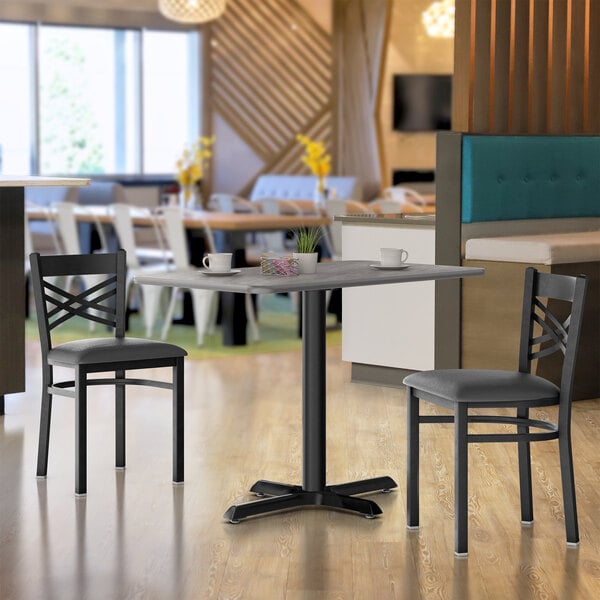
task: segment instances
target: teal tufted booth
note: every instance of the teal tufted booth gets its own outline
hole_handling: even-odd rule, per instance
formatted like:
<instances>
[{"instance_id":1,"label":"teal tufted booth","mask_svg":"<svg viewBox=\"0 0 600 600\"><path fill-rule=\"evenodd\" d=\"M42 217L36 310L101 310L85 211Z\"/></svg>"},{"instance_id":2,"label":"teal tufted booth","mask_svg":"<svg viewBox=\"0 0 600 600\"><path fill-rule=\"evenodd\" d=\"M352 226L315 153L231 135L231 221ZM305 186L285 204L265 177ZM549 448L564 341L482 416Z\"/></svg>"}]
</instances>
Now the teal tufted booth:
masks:
<instances>
[{"instance_id":1,"label":"teal tufted booth","mask_svg":"<svg viewBox=\"0 0 600 600\"><path fill-rule=\"evenodd\" d=\"M466 135L462 137L461 219L463 223L531 219L543 219L585 217L600 217L600 136L550 136Z\"/></svg>"}]
</instances>

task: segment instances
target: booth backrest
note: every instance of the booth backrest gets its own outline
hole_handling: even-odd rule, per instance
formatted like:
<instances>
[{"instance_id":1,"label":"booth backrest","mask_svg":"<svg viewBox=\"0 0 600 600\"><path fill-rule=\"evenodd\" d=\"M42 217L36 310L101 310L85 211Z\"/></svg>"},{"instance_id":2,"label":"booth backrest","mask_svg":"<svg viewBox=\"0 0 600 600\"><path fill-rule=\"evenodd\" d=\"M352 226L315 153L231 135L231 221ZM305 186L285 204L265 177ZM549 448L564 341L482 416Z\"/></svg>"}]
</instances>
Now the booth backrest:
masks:
<instances>
[{"instance_id":1,"label":"booth backrest","mask_svg":"<svg viewBox=\"0 0 600 600\"><path fill-rule=\"evenodd\" d=\"M600 217L600 136L550 136L472 135L462 135L462 179L461 190L463 223L536 219L563 219Z\"/></svg>"},{"instance_id":2,"label":"booth backrest","mask_svg":"<svg viewBox=\"0 0 600 600\"><path fill-rule=\"evenodd\" d=\"M292 200L313 200L317 183L316 176L267 174L259 176L250 195L250 200L258 200L264 197L274 197ZM332 176L326 178L327 188L336 190L338 199L347 199L362 200L362 185L357 177L349 176Z\"/></svg>"}]
</instances>

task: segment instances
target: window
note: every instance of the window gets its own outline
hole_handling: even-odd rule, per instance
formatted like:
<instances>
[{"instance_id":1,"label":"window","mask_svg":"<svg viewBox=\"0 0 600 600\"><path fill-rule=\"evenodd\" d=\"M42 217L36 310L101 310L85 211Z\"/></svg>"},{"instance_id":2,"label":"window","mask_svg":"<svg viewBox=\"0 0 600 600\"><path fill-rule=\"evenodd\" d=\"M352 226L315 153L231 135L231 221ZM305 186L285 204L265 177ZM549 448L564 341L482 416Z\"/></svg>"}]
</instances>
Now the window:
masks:
<instances>
[{"instance_id":1,"label":"window","mask_svg":"<svg viewBox=\"0 0 600 600\"><path fill-rule=\"evenodd\" d=\"M0 143L3 159L2 172L17 174L39 173L45 175L171 173L185 142L195 139L199 133L199 46L197 32L157 32L143 30L61 26L0 24L0 77L12 82L13 96L0 98Z\"/></svg>"},{"instance_id":2,"label":"window","mask_svg":"<svg viewBox=\"0 0 600 600\"><path fill-rule=\"evenodd\" d=\"M31 146L33 139L33 120L31 116L34 106L32 86L30 76L33 59L31 48L32 43L30 27L26 25L8 25L0 23L0 80L9 84L3 86L3 91L0 95L0 173L21 174L30 174L32 170Z\"/></svg>"},{"instance_id":3,"label":"window","mask_svg":"<svg viewBox=\"0 0 600 600\"><path fill-rule=\"evenodd\" d=\"M198 74L197 59L199 52L197 37L191 37L171 32L144 32L143 43L144 54L143 65L143 88L144 110L143 118L144 144L144 165L151 171L164 171L164 164L170 165L169 171L174 168L174 162L181 153L183 144L189 138L182 138L181 131L197 132L189 140L196 140L199 131L200 111L198 99Z\"/></svg>"}]
</instances>

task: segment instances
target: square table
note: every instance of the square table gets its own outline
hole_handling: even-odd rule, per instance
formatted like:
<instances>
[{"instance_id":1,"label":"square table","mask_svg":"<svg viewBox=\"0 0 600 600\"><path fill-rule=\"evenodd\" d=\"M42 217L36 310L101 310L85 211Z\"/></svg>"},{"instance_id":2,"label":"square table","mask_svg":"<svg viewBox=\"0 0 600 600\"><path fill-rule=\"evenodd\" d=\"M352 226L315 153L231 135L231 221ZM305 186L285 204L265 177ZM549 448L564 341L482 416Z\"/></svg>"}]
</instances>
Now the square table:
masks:
<instances>
[{"instance_id":1,"label":"square table","mask_svg":"<svg viewBox=\"0 0 600 600\"><path fill-rule=\"evenodd\" d=\"M250 488L256 495L270 497L231 506L223 516L233 524L244 518L280 510L309 506L317 506L349 510L371 519L382 512L375 502L353 495L376 491L387 491L398 485L388 476L334 485L326 485L326 361L325 357L326 309L325 296L328 289L479 276L484 274L484 268L411 264L396 270L383 270L372 268L368 261L342 261L319 264L315 274L282 277L262 274L259 268L245 268L232 275L217 276L191 272L170 272L135 277L137 283L207 289L243 293L274 293L298 291L302 293L302 327L303 481L301 485L260 480Z\"/></svg>"}]
</instances>

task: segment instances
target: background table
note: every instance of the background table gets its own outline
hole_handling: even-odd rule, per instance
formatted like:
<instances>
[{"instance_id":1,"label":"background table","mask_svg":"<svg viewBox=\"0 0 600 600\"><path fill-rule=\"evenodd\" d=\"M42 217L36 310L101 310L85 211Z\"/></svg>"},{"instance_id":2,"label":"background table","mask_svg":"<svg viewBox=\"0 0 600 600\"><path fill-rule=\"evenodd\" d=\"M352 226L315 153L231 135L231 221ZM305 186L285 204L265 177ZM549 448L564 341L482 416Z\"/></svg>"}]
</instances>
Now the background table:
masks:
<instances>
[{"instance_id":1,"label":"background table","mask_svg":"<svg viewBox=\"0 0 600 600\"><path fill-rule=\"evenodd\" d=\"M272 293L298 291L302 292L303 337L302 352L303 444L303 483L299 485L261 480L254 484L250 490L259 495L272 497L231 506L223 517L233 523L247 517L285 509L307 506L318 506L350 510L371 519L382 512L377 503L353 495L396 487L395 481L390 477L381 477L334 485L326 485L326 418L325 293L327 289L453 278L482 275L484 269L433 265L410 265L404 270L377 270L369 267L369 261L343 261L319 264L316 274L285 277L263 275L258 268L241 269L241 273L219 277L187 272L174 272L136 277L137 283L198 288L243 293Z\"/></svg>"}]
</instances>

